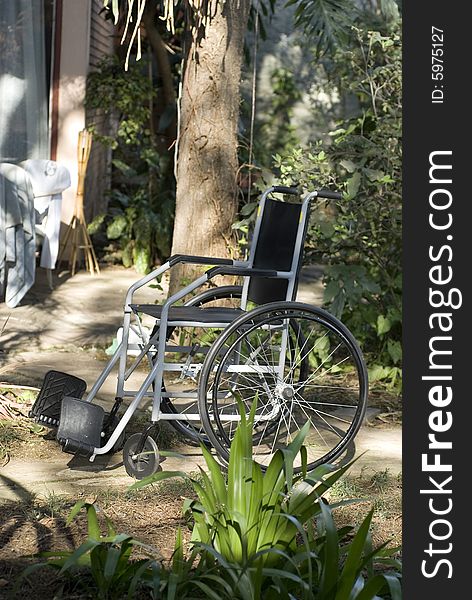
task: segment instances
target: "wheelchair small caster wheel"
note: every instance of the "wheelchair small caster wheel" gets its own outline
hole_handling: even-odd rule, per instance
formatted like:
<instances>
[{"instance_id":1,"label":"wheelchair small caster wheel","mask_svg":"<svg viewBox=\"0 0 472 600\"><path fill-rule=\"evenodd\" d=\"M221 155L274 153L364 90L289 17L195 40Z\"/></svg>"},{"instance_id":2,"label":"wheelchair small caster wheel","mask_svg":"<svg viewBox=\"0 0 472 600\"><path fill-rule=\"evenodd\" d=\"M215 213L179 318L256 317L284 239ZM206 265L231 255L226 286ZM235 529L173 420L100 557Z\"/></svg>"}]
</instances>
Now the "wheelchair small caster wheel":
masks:
<instances>
[{"instance_id":1,"label":"wheelchair small caster wheel","mask_svg":"<svg viewBox=\"0 0 472 600\"><path fill-rule=\"evenodd\" d=\"M157 472L159 468L159 453L157 444L151 436L147 437L142 451L136 455L136 450L143 434L137 433L131 436L126 442L123 449L123 460L126 472L133 478L140 480Z\"/></svg>"}]
</instances>

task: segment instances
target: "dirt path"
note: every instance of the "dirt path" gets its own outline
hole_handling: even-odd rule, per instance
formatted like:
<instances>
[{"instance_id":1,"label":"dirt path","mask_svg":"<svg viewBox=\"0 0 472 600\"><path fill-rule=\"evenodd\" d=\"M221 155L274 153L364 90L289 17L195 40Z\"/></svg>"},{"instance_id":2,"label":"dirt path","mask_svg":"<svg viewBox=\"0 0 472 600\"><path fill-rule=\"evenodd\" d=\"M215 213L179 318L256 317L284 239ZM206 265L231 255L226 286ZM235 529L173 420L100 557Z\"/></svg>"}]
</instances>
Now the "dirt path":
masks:
<instances>
[{"instance_id":1,"label":"dirt path","mask_svg":"<svg viewBox=\"0 0 472 600\"><path fill-rule=\"evenodd\" d=\"M182 500L194 494L188 483L173 479L132 494L125 492L133 481L125 472L121 453L108 457L98 457L94 463L64 454L51 433L45 438L29 433L11 454L9 462L0 467L0 598L6 597L19 573L32 561L31 554L52 549L71 549L78 547L85 539L87 527L85 515L81 515L69 525L65 522L75 500L96 502L101 520L105 516L112 520L117 531L129 533L155 548L156 556L171 557L178 525L182 527L184 540L189 540L190 531L182 514ZM122 306L126 289L139 278L133 271L120 268L106 268L97 278L80 271L74 278L55 277L56 287L51 293L40 269L36 285L27 296L23 305L12 310L0 303L0 382L39 387L46 372L51 369L68 372L86 380L90 386L97 378L106 361L105 349L111 344L122 318ZM359 524L371 505L377 506L374 521L374 542L380 543L393 538L396 544L401 543L401 483L397 475L401 472L401 427L381 422L378 409L368 409L368 421L361 429L346 458L360 456L347 478L343 478L335 492L334 500L348 498L369 498L367 502L340 510L340 523ZM180 443L176 446L174 437L172 447L182 458L168 457L161 465L167 471L181 470L194 474L203 463L200 449ZM322 294L319 269L311 267L302 273L298 300L319 305ZM28 597L32 591L38 600L49 598L53 577L49 572L36 577L22 592ZM113 402L115 381L111 377L98 395L103 405L108 406ZM146 303L161 299L165 292L149 288L141 296ZM138 372L132 375L137 385L144 375ZM159 439L160 449L170 446L167 440Z\"/></svg>"},{"instance_id":2,"label":"dirt path","mask_svg":"<svg viewBox=\"0 0 472 600\"><path fill-rule=\"evenodd\" d=\"M110 345L122 318L122 308L125 292L138 278L133 270L113 267L103 269L101 275L93 277L81 271L75 277L55 276L55 289L51 292L40 268L36 284L20 307L10 310L4 304L0 305L0 331L6 322L0 342L0 381L22 385L40 386L44 375L51 368L71 373L86 380L90 385L96 380L106 361L105 348ZM130 482L121 463L121 455L91 463L73 458L61 452L56 443L46 441L43 454L20 460L14 459L0 470L0 497L13 499L26 490L43 494L51 492L74 494L83 489L126 488ZM362 428L355 441L355 455L367 451L355 465L353 472L388 470L395 475L401 471L401 431L400 427L368 426ZM319 304L322 292L319 268L310 267L302 272L298 300ZM185 445L178 448L184 459L168 458L162 466L167 470L195 471L202 462L199 450ZM105 385L99 396L106 406L113 401L115 384L113 376ZM142 295L142 301L153 302L163 297L166 292L146 287ZM137 372L132 376L141 381L144 374ZM376 414L375 410L368 413L371 422Z\"/></svg>"}]
</instances>

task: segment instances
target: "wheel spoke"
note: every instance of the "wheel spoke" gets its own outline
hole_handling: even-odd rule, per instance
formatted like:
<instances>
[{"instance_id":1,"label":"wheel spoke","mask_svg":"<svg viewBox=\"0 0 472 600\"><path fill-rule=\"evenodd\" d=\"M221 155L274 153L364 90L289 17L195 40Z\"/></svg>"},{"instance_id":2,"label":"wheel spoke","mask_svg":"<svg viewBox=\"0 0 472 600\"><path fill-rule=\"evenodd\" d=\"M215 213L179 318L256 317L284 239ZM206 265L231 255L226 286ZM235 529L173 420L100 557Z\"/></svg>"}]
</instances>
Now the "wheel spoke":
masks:
<instances>
[{"instance_id":1,"label":"wheel spoke","mask_svg":"<svg viewBox=\"0 0 472 600\"><path fill-rule=\"evenodd\" d=\"M281 303L281 308L267 309L263 306L255 309L220 336L211 351L203 369L202 386L211 381L211 400L203 404L204 394L200 391L200 408L214 415L214 420L206 418L204 422L211 440L217 451L227 458L229 446L239 419L232 418L225 422L225 415L234 417L237 413L236 397L240 396L247 412L256 400L258 404L253 430L253 449L256 461L265 466L277 449L288 445L306 422L310 424L306 440L310 468L322 463L325 456L332 460L343 451L359 427L365 408L367 384L363 381L365 370L362 358L351 335L325 312L317 308ZM312 356L317 358L316 365L312 365ZM327 350L319 357L322 348Z\"/></svg>"}]
</instances>

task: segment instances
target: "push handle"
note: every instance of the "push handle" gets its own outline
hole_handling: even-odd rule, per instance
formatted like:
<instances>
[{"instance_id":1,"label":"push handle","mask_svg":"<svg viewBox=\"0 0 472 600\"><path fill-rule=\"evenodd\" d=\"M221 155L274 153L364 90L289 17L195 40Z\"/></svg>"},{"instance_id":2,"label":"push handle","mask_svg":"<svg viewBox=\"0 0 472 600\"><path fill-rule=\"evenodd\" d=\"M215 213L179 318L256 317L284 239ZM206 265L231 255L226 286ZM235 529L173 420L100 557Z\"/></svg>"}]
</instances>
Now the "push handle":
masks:
<instances>
[{"instance_id":1,"label":"push handle","mask_svg":"<svg viewBox=\"0 0 472 600\"><path fill-rule=\"evenodd\" d=\"M292 195L300 195L301 191L297 187L291 186L273 186L266 192L271 193L280 193ZM322 189L313 193L317 197L335 200L342 200L342 194L338 192Z\"/></svg>"},{"instance_id":2,"label":"push handle","mask_svg":"<svg viewBox=\"0 0 472 600\"><path fill-rule=\"evenodd\" d=\"M316 196L319 197L329 199L337 200L341 200L342 198L342 194L338 192L334 192L329 190L320 190L316 192Z\"/></svg>"},{"instance_id":3,"label":"push handle","mask_svg":"<svg viewBox=\"0 0 472 600\"><path fill-rule=\"evenodd\" d=\"M300 191L295 187L281 186L273 186L269 191L273 193L280 193L292 195L300 195Z\"/></svg>"}]
</instances>

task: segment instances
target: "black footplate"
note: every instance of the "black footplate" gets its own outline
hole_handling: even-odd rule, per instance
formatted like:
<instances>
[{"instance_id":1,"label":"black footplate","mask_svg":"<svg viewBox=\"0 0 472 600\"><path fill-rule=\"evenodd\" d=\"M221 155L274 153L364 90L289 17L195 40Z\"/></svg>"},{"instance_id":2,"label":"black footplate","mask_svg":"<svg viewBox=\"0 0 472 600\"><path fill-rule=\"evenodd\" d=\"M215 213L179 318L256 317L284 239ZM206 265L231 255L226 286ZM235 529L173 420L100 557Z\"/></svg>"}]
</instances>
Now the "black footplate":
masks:
<instances>
[{"instance_id":1,"label":"black footplate","mask_svg":"<svg viewBox=\"0 0 472 600\"><path fill-rule=\"evenodd\" d=\"M42 387L34 404L29 414L30 418L34 419L41 424L54 428L59 426L62 399L66 396L71 396L80 399L85 392L87 385L85 381L72 375L53 370L47 372L44 378Z\"/></svg>"},{"instance_id":2,"label":"black footplate","mask_svg":"<svg viewBox=\"0 0 472 600\"><path fill-rule=\"evenodd\" d=\"M105 413L104 409L100 406L74 397L64 397L62 401L59 426L56 436L64 451L70 453L88 457L91 456L95 447L101 447L101 436L103 428Z\"/></svg>"}]
</instances>

